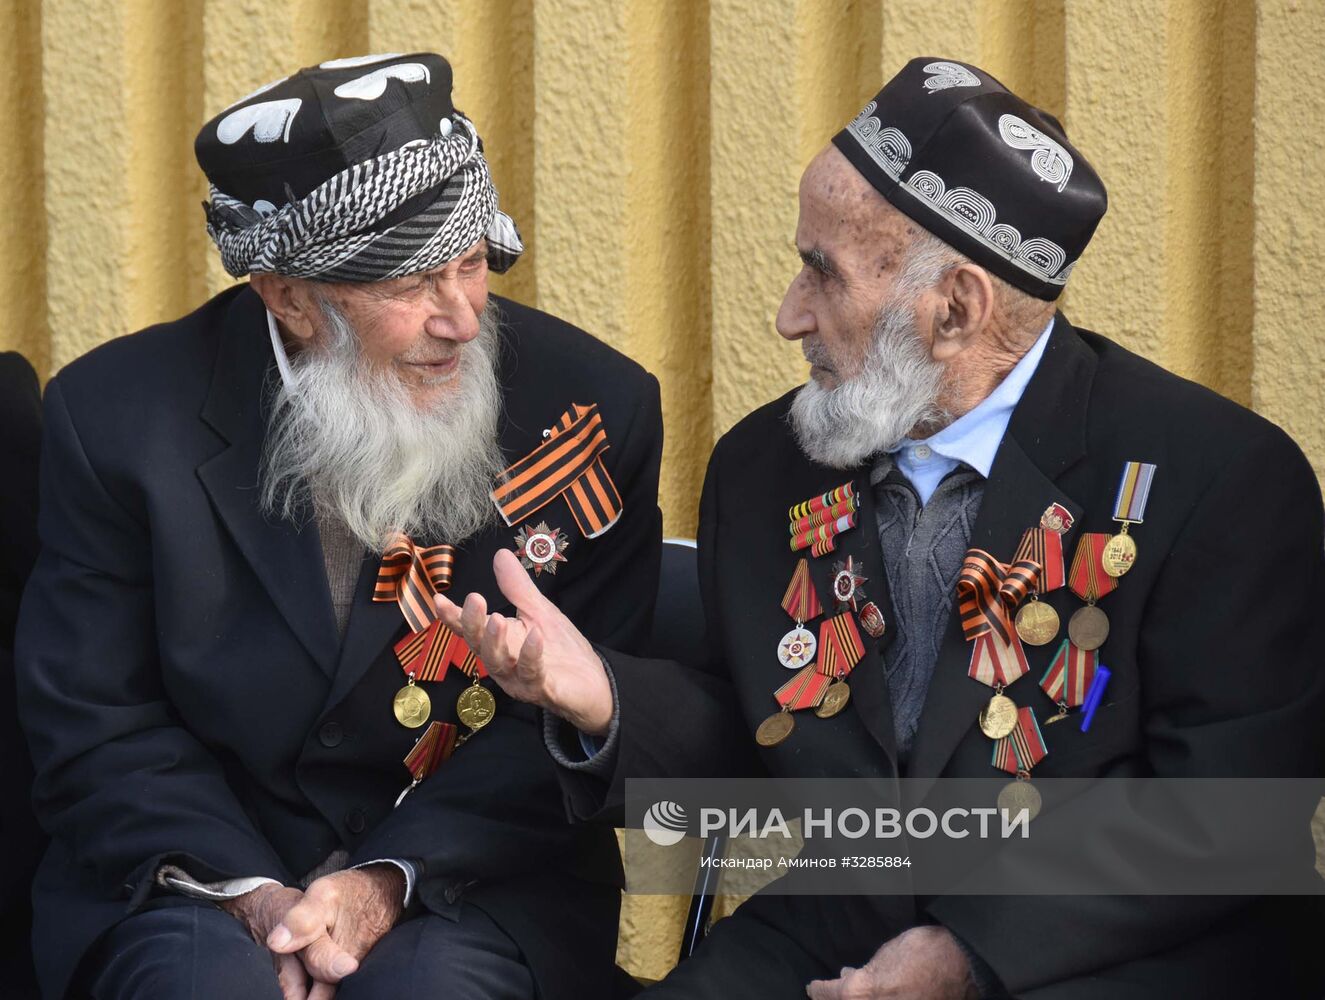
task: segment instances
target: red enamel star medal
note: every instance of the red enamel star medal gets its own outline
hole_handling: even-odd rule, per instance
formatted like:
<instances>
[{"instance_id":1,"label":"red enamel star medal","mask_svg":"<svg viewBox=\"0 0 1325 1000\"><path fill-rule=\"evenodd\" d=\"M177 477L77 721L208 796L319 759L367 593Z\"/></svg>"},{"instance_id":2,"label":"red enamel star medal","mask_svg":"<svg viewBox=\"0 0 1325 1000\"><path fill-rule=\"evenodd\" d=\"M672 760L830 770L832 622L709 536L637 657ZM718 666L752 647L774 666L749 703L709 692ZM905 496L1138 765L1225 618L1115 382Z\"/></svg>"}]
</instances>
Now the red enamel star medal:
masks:
<instances>
[{"instance_id":1,"label":"red enamel star medal","mask_svg":"<svg viewBox=\"0 0 1325 1000\"><path fill-rule=\"evenodd\" d=\"M524 525L515 537L515 551L525 569L533 571L536 576L547 570L551 575L556 573L558 563L563 563L567 561L563 553L569 547L569 542L559 528L550 528L546 522L540 522L535 526Z\"/></svg>"}]
</instances>

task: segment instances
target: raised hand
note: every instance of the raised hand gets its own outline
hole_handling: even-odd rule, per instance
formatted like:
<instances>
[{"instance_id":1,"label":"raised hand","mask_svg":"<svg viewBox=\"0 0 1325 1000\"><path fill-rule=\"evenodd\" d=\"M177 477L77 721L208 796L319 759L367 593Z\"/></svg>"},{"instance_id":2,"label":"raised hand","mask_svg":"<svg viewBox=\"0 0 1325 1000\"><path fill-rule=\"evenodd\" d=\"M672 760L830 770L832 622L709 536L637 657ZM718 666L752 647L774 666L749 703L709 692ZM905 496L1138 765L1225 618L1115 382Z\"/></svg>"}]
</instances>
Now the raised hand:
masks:
<instances>
[{"instance_id":1,"label":"raised hand","mask_svg":"<svg viewBox=\"0 0 1325 1000\"><path fill-rule=\"evenodd\" d=\"M486 600L479 593L468 594L462 609L443 595L436 597L436 606L443 623L461 633L483 662L489 674L510 697L539 706L561 716L582 732L601 736L608 731L614 709L610 682L598 654L568 618L539 591L512 551L498 550L493 563L497 586L517 610L517 618L488 613Z\"/></svg>"},{"instance_id":2,"label":"raised hand","mask_svg":"<svg viewBox=\"0 0 1325 1000\"><path fill-rule=\"evenodd\" d=\"M266 938L267 946L275 953L288 957L296 955L314 981L307 1000L331 1000L335 993L335 985L358 969L359 964L377 942L392 928L402 912L405 887L404 875L394 865L384 864L336 872L314 881Z\"/></svg>"},{"instance_id":3,"label":"raised hand","mask_svg":"<svg viewBox=\"0 0 1325 1000\"><path fill-rule=\"evenodd\" d=\"M221 902L218 906L242 922L256 943L266 946L268 936L281 922L289 911L303 899L301 890L274 884L267 884L235 898ZM273 951L273 960L284 1000L306 1000L308 993L308 975L300 959L294 954L280 954Z\"/></svg>"}]
</instances>

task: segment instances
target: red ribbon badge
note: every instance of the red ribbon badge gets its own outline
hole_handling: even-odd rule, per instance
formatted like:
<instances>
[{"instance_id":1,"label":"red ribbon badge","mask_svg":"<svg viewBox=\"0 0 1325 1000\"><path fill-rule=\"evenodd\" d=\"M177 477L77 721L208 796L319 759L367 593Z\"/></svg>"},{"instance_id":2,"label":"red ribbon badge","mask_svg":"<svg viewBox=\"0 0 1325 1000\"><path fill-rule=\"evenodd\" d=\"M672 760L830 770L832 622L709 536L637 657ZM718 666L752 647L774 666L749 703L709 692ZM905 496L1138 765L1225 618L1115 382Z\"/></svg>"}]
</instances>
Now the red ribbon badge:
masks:
<instances>
[{"instance_id":1,"label":"red ribbon badge","mask_svg":"<svg viewBox=\"0 0 1325 1000\"><path fill-rule=\"evenodd\" d=\"M1073 593L1083 600L1093 604L1097 600L1107 595L1117 588L1120 581L1104 572L1102 560L1104 550L1111 536L1105 533L1083 533L1080 538L1074 554L1069 575L1068 584Z\"/></svg>"},{"instance_id":2,"label":"red ribbon badge","mask_svg":"<svg viewBox=\"0 0 1325 1000\"><path fill-rule=\"evenodd\" d=\"M1081 706L1093 680L1098 662L1098 652L1081 650L1065 638L1040 681L1041 688L1054 702L1072 708Z\"/></svg>"},{"instance_id":3,"label":"red ribbon badge","mask_svg":"<svg viewBox=\"0 0 1325 1000\"><path fill-rule=\"evenodd\" d=\"M864 655L864 645L853 615L849 612L843 612L821 623L818 643L818 672L829 678L839 678L847 676Z\"/></svg>"},{"instance_id":4,"label":"red ribbon badge","mask_svg":"<svg viewBox=\"0 0 1325 1000\"><path fill-rule=\"evenodd\" d=\"M780 706L793 711L816 707L822 700L833 679L819 672L814 664L810 664L800 670L787 682L777 689L774 696Z\"/></svg>"}]
</instances>

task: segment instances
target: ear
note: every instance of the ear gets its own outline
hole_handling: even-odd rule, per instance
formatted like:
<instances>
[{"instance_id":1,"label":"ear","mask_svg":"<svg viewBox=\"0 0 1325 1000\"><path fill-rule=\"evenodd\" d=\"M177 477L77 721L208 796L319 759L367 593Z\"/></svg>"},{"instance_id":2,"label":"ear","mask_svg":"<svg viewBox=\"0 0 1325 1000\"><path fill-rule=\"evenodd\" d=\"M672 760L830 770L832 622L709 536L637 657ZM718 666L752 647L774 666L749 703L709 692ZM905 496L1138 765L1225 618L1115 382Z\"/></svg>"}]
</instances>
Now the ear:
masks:
<instances>
[{"instance_id":1,"label":"ear","mask_svg":"<svg viewBox=\"0 0 1325 1000\"><path fill-rule=\"evenodd\" d=\"M271 273L252 273L250 277L250 285L259 296L285 332L302 341L309 341L316 335L320 320L319 307L302 280Z\"/></svg>"},{"instance_id":2,"label":"ear","mask_svg":"<svg viewBox=\"0 0 1325 1000\"><path fill-rule=\"evenodd\" d=\"M972 263L962 263L951 269L940 282L935 291L942 300L933 312L934 322L932 355L936 361L948 362L976 341L990 321L995 307L993 286L988 274L982 267Z\"/></svg>"}]
</instances>

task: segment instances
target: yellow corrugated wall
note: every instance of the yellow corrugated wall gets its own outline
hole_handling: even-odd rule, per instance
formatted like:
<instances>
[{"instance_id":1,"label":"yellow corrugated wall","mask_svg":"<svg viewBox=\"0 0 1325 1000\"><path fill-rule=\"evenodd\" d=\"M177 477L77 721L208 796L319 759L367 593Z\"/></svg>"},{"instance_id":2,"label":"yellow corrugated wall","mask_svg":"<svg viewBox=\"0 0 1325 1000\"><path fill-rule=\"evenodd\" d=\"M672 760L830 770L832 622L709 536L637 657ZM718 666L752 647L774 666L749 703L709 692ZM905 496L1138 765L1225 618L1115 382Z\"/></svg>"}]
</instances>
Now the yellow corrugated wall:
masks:
<instances>
[{"instance_id":1,"label":"yellow corrugated wall","mask_svg":"<svg viewBox=\"0 0 1325 1000\"><path fill-rule=\"evenodd\" d=\"M480 125L505 206L519 221L531 252L495 289L560 314L632 354L661 378L667 428L662 497L668 534L693 533L697 491L712 440L749 410L803 379L800 351L775 337L772 315L797 263L792 247L797 177L807 160L912 55L973 60L1061 118L1110 188L1110 210L1064 298L1070 316L1284 424L1325 474L1325 237L1323 233L1325 112L1325 3L1309 0L323 0L5 0L7 29L0 38L0 131L7 139L0 161L0 347L23 350L46 375L103 340L183 313L228 282L204 234L192 140L201 121L258 85L304 64L371 51L439 50L455 62L457 103ZM629 900L620 957L635 972L659 976L673 959L684 900Z\"/></svg>"}]
</instances>

